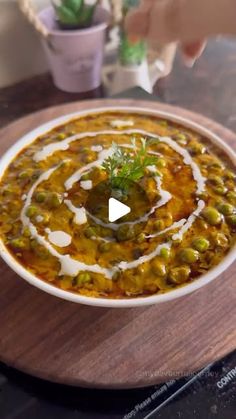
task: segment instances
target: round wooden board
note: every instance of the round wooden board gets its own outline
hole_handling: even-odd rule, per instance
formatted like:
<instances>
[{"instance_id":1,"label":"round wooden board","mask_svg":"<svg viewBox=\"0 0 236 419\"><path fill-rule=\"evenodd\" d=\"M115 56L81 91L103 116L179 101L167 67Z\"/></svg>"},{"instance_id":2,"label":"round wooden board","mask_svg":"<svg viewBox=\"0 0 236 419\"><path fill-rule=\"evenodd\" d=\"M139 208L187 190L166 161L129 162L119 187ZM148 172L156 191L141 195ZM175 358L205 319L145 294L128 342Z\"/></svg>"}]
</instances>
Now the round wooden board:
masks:
<instances>
[{"instance_id":1,"label":"round wooden board","mask_svg":"<svg viewBox=\"0 0 236 419\"><path fill-rule=\"evenodd\" d=\"M52 381L79 386L102 388L132 388L152 385L162 381L166 381L182 374L188 374L224 356L236 348L236 309L235 298L236 284L235 280L236 270L236 262L216 280L207 286L192 294L172 302L149 307L126 309L112 309L89 307L60 300L31 286L13 272L1 260L0 268L0 360L11 366L35 376ZM21 136L32 129L53 118L72 112L107 105L125 105L142 106L166 111L189 118L212 130L227 142L235 147L236 135L216 123L201 116L179 108L158 103L130 100L119 100L101 100L73 103L47 109L18 120L0 131L0 149L2 153Z\"/></svg>"}]
</instances>

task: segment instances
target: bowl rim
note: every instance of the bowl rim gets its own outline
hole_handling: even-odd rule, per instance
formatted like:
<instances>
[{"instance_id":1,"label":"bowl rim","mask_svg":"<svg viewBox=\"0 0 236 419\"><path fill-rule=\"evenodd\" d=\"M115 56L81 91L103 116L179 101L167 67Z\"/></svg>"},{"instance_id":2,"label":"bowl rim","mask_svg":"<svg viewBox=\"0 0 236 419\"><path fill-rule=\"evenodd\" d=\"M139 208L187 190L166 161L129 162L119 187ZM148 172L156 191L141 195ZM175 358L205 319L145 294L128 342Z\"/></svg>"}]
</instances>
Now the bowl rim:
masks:
<instances>
[{"instance_id":1,"label":"bowl rim","mask_svg":"<svg viewBox=\"0 0 236 419\"><path fill-rule=\"evenodd\" d=\"M37 288L47 293L71 302L92 306L118 308L123 308L145 306L171 301L189 294L214 280L230 266L236 260L236 243L218 265L211 269L205 274L201 275L199 278L188 284L162 294L156 294L145 297L138 297L122 299L91 297L85 296L61 289L39 278L30 272L17 261L8 250L0 237L0 255L10 268L18 274L23 279ZM224 151L236 168L236 154L232 148L217 135L208 129L189 119L161 110L144 107L107 105L109 106L98 107L75 112L64 115L51 120L37 127L24 135L18 140L5 152L0 161L0 181L6 169L18 154L21 151L27 146L35 141L37 137L47 132L56 127L63 125L72 120L92 114L98 114L106 112L118 112L143 114L153 116L164 118L175 123L178 123L187 128L191 129L204 136L211 142Z\"/></svg>"}]
</instances>

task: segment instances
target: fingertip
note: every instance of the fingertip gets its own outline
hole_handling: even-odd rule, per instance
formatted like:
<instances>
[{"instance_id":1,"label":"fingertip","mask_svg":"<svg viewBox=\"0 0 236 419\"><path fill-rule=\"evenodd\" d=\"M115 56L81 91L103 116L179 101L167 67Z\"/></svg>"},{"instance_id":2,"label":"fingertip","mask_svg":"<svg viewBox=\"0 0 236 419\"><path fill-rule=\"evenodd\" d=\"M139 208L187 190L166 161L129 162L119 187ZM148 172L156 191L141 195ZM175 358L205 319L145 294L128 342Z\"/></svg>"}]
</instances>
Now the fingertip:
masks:
<instances>
[{"instance_id":1,"label":"fingertip","mask_svg":"<svg viewBox=\"0 0 236 419\"><path fill-rule=\"evenodd\" d=\"M128 34L128 39L129 43L134 45L140 42L141 40L141 38L139 36L131 34Z\"/></svg>"},{"instance_id":2,"label":"fingertip","mask_svg":"<svg viewBox=\"0 0 236 419\"><path fill-rule=\"evenodd\" d=\"M129 34L132 35L133 31L133 30L135 27L135 16L133 12L130 13L129 12L125 19L124 26L125 31Z\"/></svg>"},{"instance_id":3,"label":"fingertip","mask_svg":"<svg viewBox=\"0 0 236 419\"><path fill-rule=\"evenodd\" d=\"M189 68L193 68L194 64L195 64L197 58L192 58L185 55L184 56L184 62L185 66Z\"/></svg>"},{"instance_id":4,"label":"fingertip","mask_svg":"<svg viewBox=\"0 0 236 419\"><path fill-rule=\"evenodd\" d=\"M139 11L131 11L126 17L125 21L124 28L129 38L133 39L137 38L141 38L145 37L146 33L146 21L144 15Z\"/></svg>"},{"instance_id":5,"label":"fingertip","mask_svg":"<svg viewBox=\"0 0 236 419\"><path fill-rule=\"evenodd\" d=\"M189 43L182 46L182 51L185 57L197 60L195 59L199 58L203 51L206 45L206 41L204 40L200 40L198 41Z\"/></svg>"}]
</instances>

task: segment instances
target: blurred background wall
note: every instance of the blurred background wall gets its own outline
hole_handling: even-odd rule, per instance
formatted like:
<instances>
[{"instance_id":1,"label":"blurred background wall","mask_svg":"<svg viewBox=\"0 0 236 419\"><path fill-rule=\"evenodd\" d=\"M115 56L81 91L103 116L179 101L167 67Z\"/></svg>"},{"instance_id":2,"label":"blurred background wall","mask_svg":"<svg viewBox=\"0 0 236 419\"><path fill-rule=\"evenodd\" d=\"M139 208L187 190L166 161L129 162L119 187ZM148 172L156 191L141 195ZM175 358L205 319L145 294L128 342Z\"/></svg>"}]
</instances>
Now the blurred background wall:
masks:
<instances>
[{"instance_id":1,"label":"blurred background wall","mask_svg":"<svg viewBox=\"0 0 236 419\"><path fill-rule=\"evenodd\" d=\"M38 36L19 10L17 0L0 0L0 87L8 86L30 76L44 72L47 68L46 61L40 44L40 40ZM33 3L38 10L50 3L50 0L32 0Z\"/></svg>"}]
</instances>

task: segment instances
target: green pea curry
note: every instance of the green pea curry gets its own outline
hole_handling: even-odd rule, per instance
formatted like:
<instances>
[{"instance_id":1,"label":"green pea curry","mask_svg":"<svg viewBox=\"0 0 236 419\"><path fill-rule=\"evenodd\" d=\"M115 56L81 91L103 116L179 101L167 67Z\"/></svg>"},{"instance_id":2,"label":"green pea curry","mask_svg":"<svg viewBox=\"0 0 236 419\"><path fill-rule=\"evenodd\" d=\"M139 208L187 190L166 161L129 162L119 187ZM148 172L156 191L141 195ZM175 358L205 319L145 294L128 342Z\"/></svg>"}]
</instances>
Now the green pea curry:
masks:
<instances>
[{"instance_id":1,"label":"green pea curry","mask_svg":"<svg viewBox=\"0 0 236 419\"><path fill-rule=\"evenodd\" d=\"M23 149L9 165L0 182L0 236L7 249L23 267L42 280L62 289L87 296L122 299L164 293L194 281L219 263L234 245L236 236L236 206L235 170L228 157L205 137L179 124L153 116L116 111L89 114L70 121L47 132ZM125 203L134 205L135 210L115 223L108 222L105 208L90 196L105 196L110 187L111 195Z\"/></svg>"}]
</instances>

